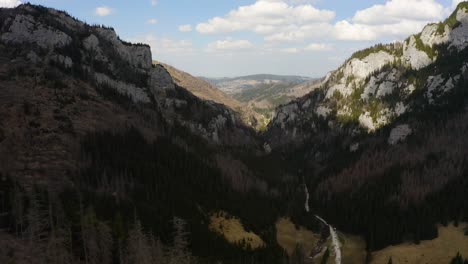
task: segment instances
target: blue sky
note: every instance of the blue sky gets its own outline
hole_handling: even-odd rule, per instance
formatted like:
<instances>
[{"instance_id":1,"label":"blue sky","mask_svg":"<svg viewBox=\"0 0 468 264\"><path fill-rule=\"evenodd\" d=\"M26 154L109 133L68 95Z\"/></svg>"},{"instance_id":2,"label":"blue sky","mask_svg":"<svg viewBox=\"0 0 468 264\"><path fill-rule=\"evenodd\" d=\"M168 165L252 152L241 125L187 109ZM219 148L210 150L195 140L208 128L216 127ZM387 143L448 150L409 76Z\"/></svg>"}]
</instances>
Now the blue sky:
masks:
<instances>
[{"instance_id":1,"label":"blue sky","mask_svg":"<svg viewBox=\"0 0 468 264\"><path fill-rule=\"evenodd\" d=\"M219 77L263 73L304 75L318 77L337 67L354 51L376 43L402 40L410 34L418 32L427 23L443 20L460 0L277 0L97 0L32 0L31 3L39 4L63 10L80 19L92 24L102 24L114 27L119 35L125 40L148 43L152 46L153 58L171 64L176 67L198 76ZM19 0L0 0L0 6L16 5Z\"/></svg>"}]
</instances>

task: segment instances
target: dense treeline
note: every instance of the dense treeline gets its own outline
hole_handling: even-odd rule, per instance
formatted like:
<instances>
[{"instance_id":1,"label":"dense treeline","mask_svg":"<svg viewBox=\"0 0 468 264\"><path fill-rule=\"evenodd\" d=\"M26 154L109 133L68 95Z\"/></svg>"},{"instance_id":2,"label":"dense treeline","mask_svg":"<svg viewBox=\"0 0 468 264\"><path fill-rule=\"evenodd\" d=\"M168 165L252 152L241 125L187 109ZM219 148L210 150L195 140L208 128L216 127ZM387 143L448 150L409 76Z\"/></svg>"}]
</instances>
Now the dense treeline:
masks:
<instances>
[{"instance_id":1,"label":"dense treeline","mask_svg":"<svg viewBox=\"0 0 468 264\"><path fill-rule=\"evenodd\" d=\"M92 202L100 201L96 206L98 214L105 219L111 219L115 217L116 210L129 221L135 214L139 216L143 226L158 234L164 242L170 241L171 235L170 221L174 215L187 220L190 233L191 247L196 255L211 259L224 259L241 260L245 257L260 261L272 261L282 252L276 244L274 228L265 229L266 225L272 227L277 218L279 205L260 193L252 192L243 194L235 192L213 166L209 156L210 150L196 143L197 138L191 138L192 147L196 147L195 153L189 149L185 149L172 143L171 138L177 137L160 137L153 143L147 142L136 129L130 128L126 133L120 134L105 132L89 135L83 140L82 157L86 168L81 173L79 185L88 190ZM261 234L270 246L266 249L257 250L249 254L242 254L242 247L232 246L208 230L208 215L215 210L227 210L245 221L246 226Z\"/></svg>"},{"instance_id":2,"label":"dense treeline","mask_svg":"<svg viewBox=\"0 0 468 264\"><path fill-rule=\"evenodd\" d=\"M9 224L5 224L11 234L20 237L27 236L31 239L24 252L18 251L9 259L20 258L22 253L40 257L50 263L76 262L99 263L195 263L214 263L220 260L224 263L280 263L284 258L285 252L277 245L274 224L279 214L278 203L260 193L239 193L234 191L210 162L209 149L201 150L202 143L192 139L193 144L187 148L174 144L169 137L160 137L154 142L148 142L136 128L129 128L125 133L99 132L91 134L82 139L81 162L82 169L74 178L74 187L60 194L42 189L24 190L18 184L9 182L1 186L5 194L4 204L9 204L4 210L9 212ZM268 247L254 250L249 249L242 245L229 244L224 238L208 229L210 214L219 210L228 211L241 218L245 227L259 234L266 243ZM44 246L33 250L35 244ZM183 261L172 261L182 256ZM198 149L193 153L193 147Z\"/></svg>"}]
</instances>

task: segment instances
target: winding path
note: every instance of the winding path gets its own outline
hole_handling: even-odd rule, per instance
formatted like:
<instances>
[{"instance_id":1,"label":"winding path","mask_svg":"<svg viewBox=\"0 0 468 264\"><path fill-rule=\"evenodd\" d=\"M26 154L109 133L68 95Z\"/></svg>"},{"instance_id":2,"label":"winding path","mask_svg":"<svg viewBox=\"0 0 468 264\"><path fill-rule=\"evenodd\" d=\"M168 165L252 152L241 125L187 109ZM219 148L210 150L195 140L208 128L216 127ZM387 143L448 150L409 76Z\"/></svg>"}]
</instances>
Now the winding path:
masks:
<instances>
[{"instance_id":1,"label":"winding path","mask_svg":"<svg viewBox=\"0 0 468 264\"><path fill-rule=\"evenodd\" d=\"M335 264L341 264L341 246L335 228L328 224L324 219L317 215L315 215L315 217L329 227L330 233L332 240L333 247L335 255ZM306 196L305 204L304 207L306 212L310 212L309 202L309 198L310 198L308 189L306 184L304 184L304 188Z\"/></svg>"}]
</instances>

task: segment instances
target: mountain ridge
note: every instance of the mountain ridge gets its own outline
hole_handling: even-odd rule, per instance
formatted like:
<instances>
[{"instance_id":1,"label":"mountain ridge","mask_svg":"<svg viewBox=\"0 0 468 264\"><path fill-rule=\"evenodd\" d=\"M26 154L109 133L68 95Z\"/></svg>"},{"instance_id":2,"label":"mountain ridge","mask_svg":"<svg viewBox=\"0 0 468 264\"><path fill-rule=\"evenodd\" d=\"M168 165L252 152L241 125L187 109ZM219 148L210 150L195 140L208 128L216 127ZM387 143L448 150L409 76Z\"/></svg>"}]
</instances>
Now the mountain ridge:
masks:
<instances>
[{"instance_id":1,"label":"mountain ridge","mask_svg":"<svg viewBox=\"0 0 468 264\"><path fill-rule=\"evenodd\" d=\"M0 238L0 260L30 263L32 256L37 263L110 263L114 260L127 263L157 262L184 263L283 263L284 259L300 262L316 254L326 261L328 240L344 234L359 235L359 255L373 262L372 253L387 246L408 241L417 242L437 238L437 224L468 222L467 188L468 78L468 4L463 2L446 22L427 26L422 32L399 44L381 45L356 53L308 94L279 107L267 130L259 134L243 123L241 115L226 106L208 99L217 96L206 93L201 99L193 91L206 85L176 69L153 63L148 45L135 45L122 41L112 29L100 26L89 26L57 10L26 4L10 10L0 9L0 196L5 202L0 206ZM309 229L310 247L314 252L302 252L293 233L303 234L294 225ZM278 236L282 218L290 218L282 235L287 245L280 245ZM235 236L225 230L229 227L236 228L241 236ZM253 249L247 238L254 238L260 247ZM315 215L319 215L330 227L318 222ZM347 239L342 250L352 247ZM343 253L343 262L351 260ZM286 248L295 249L289 256Z\"/></svg>"}]
</instances>

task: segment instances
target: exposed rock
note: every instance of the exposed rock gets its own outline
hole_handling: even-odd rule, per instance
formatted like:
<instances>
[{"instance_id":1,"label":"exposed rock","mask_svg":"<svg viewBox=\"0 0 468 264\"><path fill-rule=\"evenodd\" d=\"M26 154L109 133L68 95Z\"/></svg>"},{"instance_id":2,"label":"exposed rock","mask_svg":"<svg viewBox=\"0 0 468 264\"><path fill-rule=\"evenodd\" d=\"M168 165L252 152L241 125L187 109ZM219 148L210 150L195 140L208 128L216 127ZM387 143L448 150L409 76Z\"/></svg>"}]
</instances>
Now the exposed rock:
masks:
<instances>
[{"instance_id":1,"label":"exposed rock","mask_svg":"<svg viewBox=\"0 0 468 264\"><path fill-rule=\"evenodd\" d=\"M361 95L361 99L366 100L375 95L377 88L378 90L377 78L373 76L371 76L370 80L366 86L365 85L364 90L362 94Z\"/></svg>"},{"instance_id":2,"label":"exposed rock","mask_svg":"<svg viewBox=\"0 0 468 264\"><path fill-rule=\"evenodd\" d=\"M379 51L379 52L371 54L361 60L356 58L353 59L346 64L344 71L345 76L354 76L358 78L363 79L370 75L372 73L378 70L387 64L395 60L394 56L384 51Z\"/></svg>"},{"instance_id":3,"label":"exposed rock","mask_svg":"<svg viewBox=\"0 0 468 264\"><path fill-rule=\"evenodd\" d=\"M95 73L94 77L96 82L100 84L107 85L112 88L118 91L120 94L130 96L134 102L149 103L151 102L147 92L143 88L137 87L134 85L126 83L112 79L106 75L101 73Z\"/></svg>"},{"instance_id":4,"label":"exposed rock","mask_svg":"<svg viewBox=\"0 0 468 264\"><path fill-rule=\"evenodd\" d=\"M320 106L316 109L316 113L317 115L322 117L325 118L329 115L332 110L329 108L325 106Z\"/></svg>"},{"instance_id":5,"label":"exposed rock","mask_svg":"<svg viewBox=\"0 0 468 264\"><path fill-rule=\"evenodd\" d=\"M295 120L296 119L296 115L295 111L298 110L297 104L293 103L295 104L290 104L283 107L282 107L280 112L278 114L277 112L276 120L280 125L283 130L285 127L286 122L290 122Z\"/></svg>"},{"instance_id":6,"label":"exposed rock","mask_svg":"<svg viewBox=\"0 0 468 264\"><path fill-rule=\"evenodd\" d=\"M352 94L352 88L347 86L344 84L336 84L329 88L326 95L326 98L330 98L335 94L333 93L338 92L345 97L346 97Z\"/></svg>"},{"instance_id":7,"label":"exposed rock","mask_svg":"<svg viewBox=\"0 0 468 264\"><path fill-rule=\"evenodd\" d=\"M450 34L450 43L449 48L455 47L458 51L460 51L464 49L464 48L468 46L468 16L467 9L463 8L462 8L457 11L456 18L460 23Z\"/></svg>"},{"instance_id":8,"label":"exposed rock","mask_svg":"<svg viewBox=\"0 0 468 264\"><path fill-rule=\"evenodd\" d=\"M158 95L165 94L169 90L173 90L175 89L175 85L173 80L171 76L167 71L165 68L160 65L155 65L150 71L149 87L154 96L157 97Z\"/></svg>"},{"instance_id":9,"label":"exposed rock","mask_svg":"<svg viewBox=\"0 0 468 264\"><path fill-rule=\"evenodd\" d=\"M412 130L408 124L402 124L404 125L399 125L394 128L391 130L390 135L388 139L388 144L393 145L394 145L397 143L405 140L407 136L408 136L412 134Z\"/></svg>"},{"instance_id":10,"label":"exposed rock","mask_svg":"<svg viewBox=\"0 0 468 264\"><path fill-rule=\"evenodd\" d=\"M374 124L373 120L370 114L370 112L365 112L359 116L359 122L361 126L365 128L370 132L375 130L376 128Z\"/></svg>"},{"instance_id":11,"label":"exposed rock","mask_svg":"<svg viewBox=\"0 0 468 264\"><path fill-rule=\"evenodd\" d=\"M379 88L376 95L377 98L380 98L387 95L392 94L396 86L396 85L394 82L386 81L379 85Z\"/></svg>"},{"instance_id":12,"label":"exposed rock","mask_svg":"<svg viewBox=\"0 0 468 264\"><path fill-rule=\"evenodd\" d=\"M150 69L152 65L152 59L151 54L150 47L145 45L128 45L122 42L118 37L116 33L113 29L101 28L96 28L96 32L99 36L112 44L112 48L125 60L131 65L136 68Z\"/></svg>"},{"instance_id":13,"label":"exposed rock","mask_svg":"<svg viewBox=\"0 0 468 264\"><path fill-rule=\"evenodd\" d=\"M28 15L16 15L16 16L11 25L6 33L2 34L1 39L3 42L10 43L29 43L40 46L42 48L53 49L51 48L63 47L71 43L71 37L64 33L58 30L36 22L32 16Z\"/></svg>"},{"instance_id":14,"label":"exposed rock","mask_svg":"<svg viewBox=\"0 0 468 264\"><path fill-rule=\"evenodd\" d=\"M445 25L443 34L439 34L438 29L438 24L430 24L425 27L424 28L422 32L420 37L423 43L428 46L432 48L435 45L439 45L448 42L449 40L450 27L447 25Z\"/></svg>"},{"instance_id":15,"label":"exposed rock","mask_svg":"<svg viewBox=\"0 0 468 264\"><path fill-rule=\"evenodd\" d=\"M416 87L412 84L409 85L404 88L405 93L408 95L408 96L412 94L416 89Z\"/></svg>"},{"instance_id":16,"label":"exposed rock","mask_svg":"<svg viewBox=\"0 0 468 264\"><path fill-rule=\"evenodd\" d=\"M427 66L431 64L433 62L432 61L427 54L423 51L419 50L416 46L416 40L415 36L411 36L408 44L406 41L403 50L403 55L402 59L407 63L409 64L412 69L418 70Z\"/></svg>"},{"instance_id":17,"label":"exposed rock","mask_svg":"<svg viewBox=\"0 0 468 264\"><path fill-rule=\"evenodd\" d=\"M219 142L219 132L222 131L226 124L227 118L221 115L218 115L217 117L210 121L209 128L212 129L212 138L214 142Z\"/></svg>"},{"instance_id":18,"label":"exposed rock","mask_svg":"<svg viewBox=\"0 0 468 264\"><path fill-rule=\"evenodd\" d=\"M441 74L436 76L431 76L428 78L426 96L429 102L429 103L433 104L437 98L448 92L454 88L456 83L460 80L460 75L457 75L448 79L444 84L445 79L444 79Z\"/></svg>"},{"instance_id":19,"label":"exposed rock","mask_svg":"<svg viewBox=\"0 0 468 264\"><path fill-rule=\"evenodd\" d=\"M395 107L395 111L394 111L397 116L399 116L407 112L407 108L404 104L403 102L398 102Z\"/></svg>"}]
</instances>

